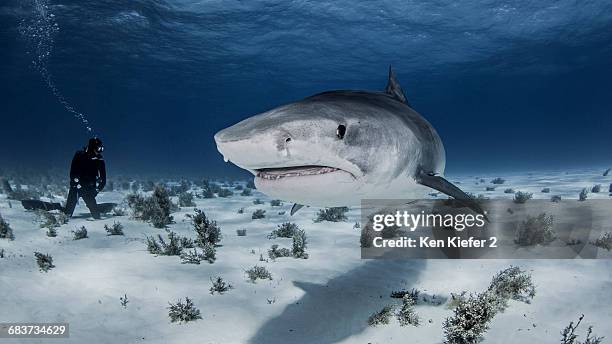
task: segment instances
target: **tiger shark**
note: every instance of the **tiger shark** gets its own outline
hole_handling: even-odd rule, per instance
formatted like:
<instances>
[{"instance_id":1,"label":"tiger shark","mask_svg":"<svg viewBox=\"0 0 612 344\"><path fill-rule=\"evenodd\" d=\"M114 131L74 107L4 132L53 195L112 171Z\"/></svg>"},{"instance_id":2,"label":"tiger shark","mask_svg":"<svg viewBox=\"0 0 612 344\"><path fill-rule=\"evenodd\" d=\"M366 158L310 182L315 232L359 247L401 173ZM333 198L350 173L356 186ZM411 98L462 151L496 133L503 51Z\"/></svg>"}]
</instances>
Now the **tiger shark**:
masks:
<instances>
[{"instance_id":1,"label":"tiger shark","mask_svg":"<svg viewBox=\"0 0 612 344\"><path fill-rule=\"evenodd\" d=\"M441 139L431 124L412 108L396 78L393 68L389 68L388 82L384 92L345 90L323 92L251 117L218 132L214 137L219 152L223 155L224 159L252 173L258 190L272 197L295 203L291 211L291 215L303 206L332 207L358 205L362 199L422 199L433 189L455 198L482 215L482 210L472 198L444 178L445 152Z\"/></svg>"}]
</instances>

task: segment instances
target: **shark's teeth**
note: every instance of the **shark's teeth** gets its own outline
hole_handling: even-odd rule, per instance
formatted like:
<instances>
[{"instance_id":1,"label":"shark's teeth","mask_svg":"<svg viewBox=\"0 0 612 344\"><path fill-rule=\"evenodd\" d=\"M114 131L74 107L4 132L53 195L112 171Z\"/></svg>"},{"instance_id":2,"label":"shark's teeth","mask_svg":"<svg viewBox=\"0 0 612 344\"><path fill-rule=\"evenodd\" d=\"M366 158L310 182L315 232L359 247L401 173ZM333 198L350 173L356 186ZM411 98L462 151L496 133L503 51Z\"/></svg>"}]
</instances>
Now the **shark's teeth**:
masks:
<instances>
[{"instance_id":1,"label":"shark's teeth","mask_svg":"<svg viewBox=\"0 0 612 344\"><path fill-rule=\"evenodd\" d=\"M317 175L329 173L334 172L340 169L331 167L325 166L299 166L297 167L282 168L268 169L262 169L257 172L257 177L268 180L277 180L283 178L304 176Z\"/></svg>"}]
</instances>

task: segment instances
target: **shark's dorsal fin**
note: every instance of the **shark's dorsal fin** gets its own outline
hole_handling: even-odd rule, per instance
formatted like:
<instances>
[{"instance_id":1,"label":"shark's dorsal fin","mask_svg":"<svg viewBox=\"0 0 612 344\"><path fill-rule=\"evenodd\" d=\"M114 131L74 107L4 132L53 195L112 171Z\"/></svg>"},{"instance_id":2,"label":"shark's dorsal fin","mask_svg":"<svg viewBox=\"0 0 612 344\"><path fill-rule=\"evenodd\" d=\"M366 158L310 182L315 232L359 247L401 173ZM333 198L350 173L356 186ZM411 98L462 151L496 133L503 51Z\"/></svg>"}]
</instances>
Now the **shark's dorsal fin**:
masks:
<instances>
[{"instance_id":1,"label":"shark's dorsal fin","mask_svg":"<svg viewBox=\"0 0 612 344\"><path fill-rule=\"evenodd\" d=\"M387 85L385 89L385 93L391 96L397 100L409 105L404 93L399 83L396 78L395 72L391 66L389 66L389 70L388 81Z\"/></svg>"}]
</instances>

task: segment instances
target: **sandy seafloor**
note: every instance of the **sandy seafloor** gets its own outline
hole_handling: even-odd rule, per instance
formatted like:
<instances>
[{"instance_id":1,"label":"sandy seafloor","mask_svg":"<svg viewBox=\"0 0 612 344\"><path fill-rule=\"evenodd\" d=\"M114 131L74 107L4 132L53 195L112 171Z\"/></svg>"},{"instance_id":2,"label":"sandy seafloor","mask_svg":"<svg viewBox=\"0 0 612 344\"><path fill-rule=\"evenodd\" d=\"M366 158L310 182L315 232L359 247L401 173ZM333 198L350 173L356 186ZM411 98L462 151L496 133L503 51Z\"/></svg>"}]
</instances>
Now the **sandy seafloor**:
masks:
<instances>
[{"instance_id":1,"label":"sandy seafloor","mask_svg":"<svg viewBox=\"0 0 612 344\"><path fill-rule=\"evenodd\" d=\"M5 249L5 258L0 259L0 322L69 322L70 339L0 339L2 343L335 343L441 343L443 339L442 321L453 312L447 306L419 305L415 308L423 321L419 327L400 327L393 318L388 326L367 327L368 316L394 300L388 297L392 290L416 288L444 299L452 292L484 290L496 272L513 264L532 273L537 293L530 305L511 300L509 309L495 317L485 337L485 343L559 343L562 328L585 313L585 319L579 333L583 339L588 324L593 326L596 334L612 341L612 260L360 260L359 230L352 227L359 219L359 209L351 208L348 223L313 222L318 208L304 208L291 218L288 214L291 204L272 207L267 196L255 191L252 196L235 196L228 198L196 199L196 205L221 226L223 238L214 264L182 264L177 256L153 256L146 251L145 237L165 231L126 216L109 216L100 221L87 220L87 210L81 202L72 220L58 229L58 236L50 239L39 226L34 213L25 211L13 200L11 209L5 195L0 195L0 213L14 230L15 241L0 240L0 249ZM517 173L511 174L446 176L466 191L493 197L512 197L502 191L507 188L534 193L534 198L548 198L555 194L574 201L583 187L602 184L602 193L589 194L589 199L610 199L608 191L612 176L605 177L598 170ZM293 221L307 231L309 259L280 258L275 261L259 262L273 243L290 248L292 239L268 239L268 235L279 223ZM167 310L168 302L189 296L202 313L202 320L184 324L170 323ZM195 236L186 217L194 208L182 208L168 229L184 236ZM273 275L273 281L248 282L243 271L255 265L264 265ZM52 254L56 267L47 273L39 272L33 256L34 250ZM235 288L223 295L209 294L210 277L221 276ZM124 226L125 236L107 236L102 226L119 220ZM127 191L102 192L98 201L122 202ZM73 241L71 231L84 225L89 230L89 239ZM493 191L483 191L493 177L502 177L507 181ZM254 209L266 209L266 219L251 220ZM128 295L129 303L125 309L120 305L119 296ZM237 237L236 229L247 229L247 236ZM253 205L255 197L266 202L262 205ZM539 192L544 187L552 188L549 194ZM236 213L241 206L245 208L244 214ZM487 182L476 184L481 176Z\"/></svg>"}]
</instances>

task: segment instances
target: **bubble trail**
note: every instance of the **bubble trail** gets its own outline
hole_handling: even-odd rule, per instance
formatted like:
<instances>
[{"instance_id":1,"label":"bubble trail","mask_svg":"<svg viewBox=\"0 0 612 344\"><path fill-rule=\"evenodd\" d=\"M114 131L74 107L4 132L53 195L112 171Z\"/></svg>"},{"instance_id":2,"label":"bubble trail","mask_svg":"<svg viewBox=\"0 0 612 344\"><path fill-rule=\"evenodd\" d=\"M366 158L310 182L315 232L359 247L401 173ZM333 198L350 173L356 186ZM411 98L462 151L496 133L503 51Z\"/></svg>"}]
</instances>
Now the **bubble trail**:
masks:
<instances>
[{"instance_id":1,"label":"bubble trail","mask_svg":"<svg viewBox=\"0 0 612 344\"><path fill-rule=\"evenodd\" d=\"M53 50L55 36L60 29L54 14L50 12L49 0L32 0L33 9L31 16L22 20L19 26L19 32L26 42L28 47L28 54L33 55L32 64L34 69L38 71L47 86L62 106L78 120L90 134L93 132L89 121L86 115L75 108L64 96L55 84L54 79L48 68L49 60Z\"/></svg>"}]
</instances>

